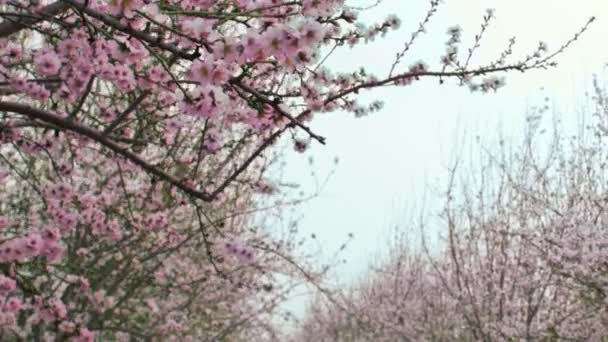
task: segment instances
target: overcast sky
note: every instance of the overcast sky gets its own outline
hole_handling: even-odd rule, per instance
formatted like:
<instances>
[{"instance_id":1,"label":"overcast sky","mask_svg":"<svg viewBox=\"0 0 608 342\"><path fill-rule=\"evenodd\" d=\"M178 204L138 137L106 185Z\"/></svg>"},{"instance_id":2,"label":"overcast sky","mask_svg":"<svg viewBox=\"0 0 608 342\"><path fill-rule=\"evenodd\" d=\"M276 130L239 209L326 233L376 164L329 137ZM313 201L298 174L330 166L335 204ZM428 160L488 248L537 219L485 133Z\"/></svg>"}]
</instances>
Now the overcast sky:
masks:
<instances>
[{"instance_id":1,"label":"overcast sky","mask_svg":"<svg viewBox=\"0 0 608 342\"><path fill-rule=\"evenodd\" d=\"M376 89L361 95L364 100L382 99L386 102L383 111L358 119L344 113L334 113L316 117L311 126L315 132L327 137L327 146L315 145L305 154L287 153L286 179L301 183L307 189L313 189L307 158L312 155L316 162L314 168L320 179L332 170L335 155L340 160L335 173L319 196L302 207L301 232L316 234L328 253L336 250L350 231L356 236L343 254L348 262L338 269L338 275L343 282L356 279L371 261L369 257L381 252L391 228L402 220L406 207L419 205L427 183L444 176L458 137L466 128L470 135L495 136L500 123L506 133L516 136L523 127L527 107L542 104L543 97L549 97L557 106L567 120L575 120L579 101L591 84L593 73L601 73L608 60L608 2L601 0L445 0L424 36L419 39L402 65L404 69L412 62L423 60L434 66L444 50L447 28L458 23L464 30L464 47L468 47L479 27L486 9L494 8L496 17L483 43L477 61L494 60L506 46L510 36L518 37L514 56L523 56L534 49L540 39L552 49L557 48L579 30L591 15L598 19L581 39L557 59L559 66L553 69L522 74L517 73L507 74L507 85L495 94L471 94L467 89L458 87L455 82L439 85L437 80L422 81L409 87ZM344 48L330 57L326 66L334 70L350 71L362 66L380 76L387 74L394 56L425 14L429 1L384 0L379 7L362 14L365 21L370 23L394 13L402 19L402 28L373 43L353 49ZM361 4L374 2L369 0L352 2Z\"/></svg>"}]
</instances>

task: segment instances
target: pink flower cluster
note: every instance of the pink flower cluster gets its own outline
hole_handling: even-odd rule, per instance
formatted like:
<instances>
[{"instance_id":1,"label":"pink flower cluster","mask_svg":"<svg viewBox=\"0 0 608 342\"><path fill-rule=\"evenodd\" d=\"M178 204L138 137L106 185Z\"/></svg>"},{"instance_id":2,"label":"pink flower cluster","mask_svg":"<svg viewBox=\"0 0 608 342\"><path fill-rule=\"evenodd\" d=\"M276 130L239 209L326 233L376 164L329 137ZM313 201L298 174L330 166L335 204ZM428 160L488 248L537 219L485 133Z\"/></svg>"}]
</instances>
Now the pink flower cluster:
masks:
<instances>
[{"instance_id":1,"label":"pink flower cluster","mask_svg":"<svg viewBox=\"0 0 608 342\"><path fill-rule=\"evenodd\" d=\"M302 22L297 28L293 28L288 25L276 25L263 33L249 33L236 40L231 40L221 43L214 54L195 61L191 66L189 70L190 79L196 82L202 87L213 85L220 85L227 81L230 76L235 73L234 63L244 63L250 61L260 61L271 57L275 59L281 64L289 68L300 67L313 61L313 50L325 37L328 31L325 26L314 20ZM204 25L195 25L200 19L193 19L193 21L184 23L189 29L203 36L202 32L209 28Z\"/></svg>"},{"instance_id":2,"label":"pink flower cluster","mask_svg":"<svg viewBox=\"0 0 608 342\"><path fill-rule=\"evenodd\" d=\"M37 83L33 82L29 82L25 80L21 79L16 79L11 83L16 91L24 93L31 97L35 100L40 101L45 101L49 99L51 95L51 93L48 89L41 85Z\"/></svg>"},{"instance_id":3,"label":"pink flower cluster","mask_svg":"<svg viewBox=\"0 0 608 342\"><path fill-rule=\"evenodd\" d=\"M245 246L234 241L228 241L224 243L224 248L227 253L237 258L240 262L245 263L251 263L254 259L254 252L249 248Z\"/></svg>"},{"instance_id":4,"label":"pink flower cluster","mask_svg":"<svg viewBox=\"0 0 608 342\"><path fill-rule=\"evenodd\" d=\"M277 189L276 185L271 182L267 180L259 180L255 185L255 189L258 193L265 194L271 194L276 193Z\"/></svg>"},{"instance_id":5,"label":"pink flower cluster","mask_svg":"<svg viewBox=\"0 0 608 342\"><path fill-rule=\"evenodd\" d=\"M0 301L0 328L4 326L11 326L16 324L16 316L23 308L22 302L19 298L15 297L10 297L8 296L16 290L16 283L14 279L7 277L3 275L0 275L0 296L3 297Z\"/></svg>"},{"instance_id":6,"label":"pink flower cluster","mask_svg":"<svg viewBox=\"0 0 608 342\"><path fill-rule=\"evenodd\" d=\"M3 275L0 275L0 295L6 296L15 290L16 286L16 283L14 279L7 277Z\"/></svg>"},{"instance_id":7,"label":"pink flower cluster","mask_svg":"<svg viewBox=\"0 0 608 342\"><path fill-rule=\"evenodd\" d=\"M34 304L34 308L38 311L38 319L44 322L51 322L56 320L60 320L66 318L68 312L66 307L64 303L60 299L56 298L52 298L45 301L39 300Z\"/></svg>"},{"instance_id":8,"label":"pink flower cluster","mask_svg":"<svg viewBox=\"0 0 608 342\"><path fill-rule=\"evenodd\" d=\"M95 340L95 333L86 328L80 328L79 331L79 335L72 340L75 342L94 342Z\"/></svg>"},{"instance_id":9,"label":"pink flower cluster","mask_svg":"<svg viewBox=\"0 0 608 342\"><path fill-rule=\"evenodd\" d=\"M49 76L56 75L59 71L62 64L60 59L58 55L53 51L48 50L44 49L39 51L34 58L34 65L37 72L41 75L45 76Z\"/></svg>"},{"instance_id":10,"label":"pink flower cluster","mask_svg":"<svg viewBox=\"0 0 608 342\"><path fill-rule=\"evenodd\" d=\"M168 221L168 220L165 214L160 212L156 212L158 213L153 213L149 215L142 220L142 224L146 229L153 230L159 230L167 227Z\"/></svg>"},{"instance_id":11,"label":"pink flower cluster","mask_svg":"<svg viewBox=\"0 0 608 342\"><path fill-rule=\"evenodd\" d=\"M38 232L31 232L21 237L17 237L0 244L0 262L24 261L39 256L44 256L50 262L57 262L62 258L64 251L64 247L60 245L59 240L60 236L58 230L54 228L46 228Z\"/></svg>"}]
</instances>

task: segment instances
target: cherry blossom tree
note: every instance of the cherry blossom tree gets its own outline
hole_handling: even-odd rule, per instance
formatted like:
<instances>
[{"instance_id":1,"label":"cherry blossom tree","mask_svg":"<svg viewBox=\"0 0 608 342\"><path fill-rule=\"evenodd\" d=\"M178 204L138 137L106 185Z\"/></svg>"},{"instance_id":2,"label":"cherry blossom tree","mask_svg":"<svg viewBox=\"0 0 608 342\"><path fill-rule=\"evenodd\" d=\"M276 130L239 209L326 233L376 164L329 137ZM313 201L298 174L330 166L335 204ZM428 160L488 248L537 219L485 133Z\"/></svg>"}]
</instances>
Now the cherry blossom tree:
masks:
<instances>
[{"instance_id":1,"label":"cherry blossom tree","mask_svg":"<svg viewBox=\"0 0 608 342\"><path fill-rule=\"evenodd\" d=\"M447 46L434 69L422 62L400 66L441 2L432 0L425 20L391 62L388 74L380 77L361 70L337 75L324 67L325 56L337 47L368 43L400 25L395 16L368 27L357 22L357 10L340 0L275 1L231 0L0 0L0 198L1 335L4 340L180 340L272 339L276 336L271 317L293 284L277 281L278 274L317 284L327 267L314 267L298 257L292 232L280 239L256 225L253 213L274 210L263 197L287 196L269 170L277 158L274 148L282 135L292 139L295 151L302 152L313 142L324 144L326 139L312 131L309 123L318 115L344 109L359 115L381 108L378 101L367 105L356 102L358 92L382 86L408 86L423 78L453 79L475 91L496 90L503 82L498 73L544 68L554 65L554 57L570 45L578 35L552 53L544 45L518 60L512 57L513 40L497 60L474 66L470 62L493 15L489 11L474 46L465 54L460 52L460 29L449 28Z\"/></svg>"}]
</instances>

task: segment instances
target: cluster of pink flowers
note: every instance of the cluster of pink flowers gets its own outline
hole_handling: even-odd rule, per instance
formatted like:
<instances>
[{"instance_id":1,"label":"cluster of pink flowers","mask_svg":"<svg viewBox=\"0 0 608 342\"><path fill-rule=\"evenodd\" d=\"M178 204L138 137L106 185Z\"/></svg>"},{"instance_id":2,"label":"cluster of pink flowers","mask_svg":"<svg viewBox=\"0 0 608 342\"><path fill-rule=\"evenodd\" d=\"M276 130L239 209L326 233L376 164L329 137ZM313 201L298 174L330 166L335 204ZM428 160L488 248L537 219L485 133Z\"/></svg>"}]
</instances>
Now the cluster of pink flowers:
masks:
<instances>
[{"instance_id":1,"label":"cluster of pink flowers","mask_svg":"<svg viewBox=\"0 0 608 342\"><path fill-rule=\"evenodd\" d=\"M308 139L304 139L298 138L299 139L294 139L294 150L300 153L302 153L306 151L309 146L310 142Z\"/></svg>"},{"instance_id":2,"label":"cluster of pink flowers","mask_svg":"<svg viewBox=\"0 0 608 342\"><path fill-rule=\"evenodd\" d=\"M274 193L278 190L277 189L276 185L271 182L267 180L259 180L259 181L255 183L255 188L256 192L263 194L270 194Z\"/></svg>"},{"instance_id":3,"label":"cluster of pink flowers","mask_svg":"<svg viewBox=\"0 0 608 342\"><path fill-rule=\"evenodd\" d=\"M225 250L228 254L233 256L237 258L240 262L247 263L251 263L254 259L254 252L250 248L239 243L234 241L228 241L223 244Z\"/></svg>"},{"instance_id":4,"label":"cluster of pink flowers","mask_svg":"<svg viewBox=\"0 0 608 342\"><path fill-rule=\"evenodd\" d=\"M45 301L41 300L37 301L33 306L37 309L38 315L38 319L44 322L50 322L66 318L68 312L66 307L64 303L60 299L56 298L52 298Z\"/></svg>"},{"instance_id":5,"label":"cluster of pink flowers","mask_svg":"<svg viewBox=\"0 0 608 342\"><path fill-rule=\"evenodd\" d=\"M51 228L47 228L38 233L31 232L23 236L13 238L0 244L0 262L24 261L39 256L44 256L50 262L54 262L58 261L62 258L64 251L64 247L60 244L58 230Z\"/></svg>"},{"instance_id":6,"label":"cluster of pink flowers","mask_svg":"<svg viewBox=\"0 0 608 342\"><path fill-rule=\"evenodd\" d=\"M0 276L0 293L5 296L6 296L15 290L16 286L16 284L14 280L8 277L1 275Z\"/></svg>"},{"instance_id":7,"label":"cluster of pink flowers","mask_svg":"<svg viewBox=\"0 0 608 342\"><path fill-rule=\"evenodd\" d=\"M56 75L59 71L62 65L61 61L56 53L52 51L48 50L41 50L34 56L34 65L37 71L40 75L47 76L51 76Z\"/></svg>"},{"instance_id":8,"label":"cluster of pink flowers","mask_svg":"<svg viewBox=\"0 0 608 342\"><path fill-rule=\"evenodd\" d=\"M15 79L12 84L15 90L15 91L22 92L28 95L33 99L39 101L47 101L50 97L51 93L48 89L41 85L37 83L33 82L29 82L25 80L21 79Z\"/></svg>"},{"instance_id":9,"label":"cluster of pink flowers","mask_svg":"<svg viewBox=\"0 0 608 342\"><path fill-rule=\"evenodd\" d=\"M75 339L74 337L74 342L94 342L95 340L95 333L86 328L80 328L79 330L79 334Z\"/></svg>"},{"instance_id":10,"label":"cluster of pink flowers","mask_svg":"<svg viewBox=\"0 0 608 342\"><path fill-rule=\"evenodd\" d=\"M16 283L14 279L1 275L0 276L0 296L4 297L0 301L0 329L6 326L14 326L16 323L16 318L19 313L23 308L23 304L19 298L14 296L13 297L9 297L16 289Z\"/></svg>"},{"instance_id":11,"label":"cluster of pink flowers","mask_svg":"<svg viewBox=\"0 0 608 342\"><path fill-rule=\"evenodd\" d=\"M142 224L146 229L155 230L166 228L167 225L169 220L168 219L164 213L158 212L149 215L142 220Z\"/></svg>"}]
</instances>

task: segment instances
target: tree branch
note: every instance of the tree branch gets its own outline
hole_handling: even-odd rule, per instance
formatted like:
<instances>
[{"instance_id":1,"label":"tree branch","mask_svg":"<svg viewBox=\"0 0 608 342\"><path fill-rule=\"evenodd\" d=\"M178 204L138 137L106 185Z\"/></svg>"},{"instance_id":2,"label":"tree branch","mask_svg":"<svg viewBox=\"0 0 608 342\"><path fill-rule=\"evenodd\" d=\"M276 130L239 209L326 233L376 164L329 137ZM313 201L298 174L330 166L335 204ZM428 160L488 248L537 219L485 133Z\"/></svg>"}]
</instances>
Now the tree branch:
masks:
<instances>
[{"instance_id":1,"label":"tree branch","mask_svg":"<svg viewBox=\"0 0 608 342\"><path fill-rule=\"evenodd\" d=\"M281 115L289 119L292 124L299 127L305 131L312 138L316 140L321 144L325 145L325 137L315 134L310 128L303 124L281 108L276 103L260 93L254 89L246 85L239 81L231 80L229 81L234 84L238 87L253 95L258 99L262 101L267 104L271 105L275 111L276 111Z\"/></svg>"},{"instance_id":2,"label":"tree branch","mask_svg":"<svg viewBox=\"0 0 608 342\"><path fill-rule=\"evenodd\" d=\"M44 7L39 13L40 17L30 17L28 18L18 17L14 19L8 19L9 15L5 15L5 19L0 25L0 37L6 37L16 33L32 25L36 24L40 22L45 21L44 17L54 16L63 12L69 9L69 5L60 1L51 4Z\"/></svg>"},{"instance_id":3,"label":"tree branch","mask_svg":"<svg viewBox=\"0 0 608 342\"><path fill-rule=\"evenodd\" d=\"M169 51L182 58L189 60L193 60L199 57L200 53L197 51L190 53L185 50L179 48L177 45L164 42L156 37L150 35L135 29L129 25L125 24L109 15L101 13L83 5L74 0L59 0L62 2L69 5L93 18L94 18L115 29L149 44L149 47L157 47Z\"/></svg>"},{"instance_id":4,"label":"tree branch","mask_svg":"<svg viewBox=\"0 0 608 342\"><path fill-rule=\"evenodd\" d=\"M111 140L104 136L103 133L81 124L55 114L21 104L12 102L0 102L0 111L4 111L16 113L35 119L50 123L66 130L74 132L87 137L97 142L134 163L149 173L175 186L183 191L187 194L207 202L212 201L219 192L210 195L205 192L191 188L183 183L182 181L150 164L126 148Z\"/></svg>"}]
</instances>

